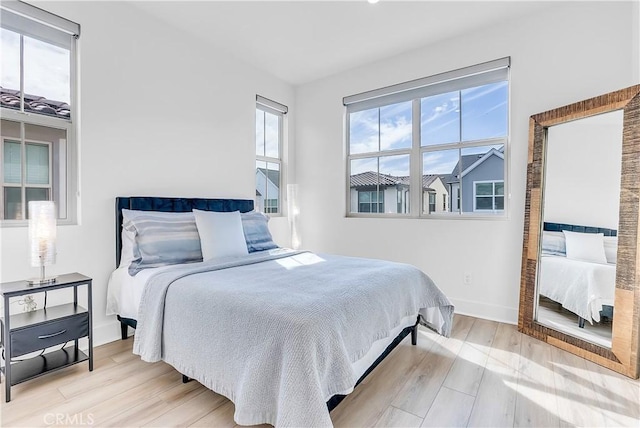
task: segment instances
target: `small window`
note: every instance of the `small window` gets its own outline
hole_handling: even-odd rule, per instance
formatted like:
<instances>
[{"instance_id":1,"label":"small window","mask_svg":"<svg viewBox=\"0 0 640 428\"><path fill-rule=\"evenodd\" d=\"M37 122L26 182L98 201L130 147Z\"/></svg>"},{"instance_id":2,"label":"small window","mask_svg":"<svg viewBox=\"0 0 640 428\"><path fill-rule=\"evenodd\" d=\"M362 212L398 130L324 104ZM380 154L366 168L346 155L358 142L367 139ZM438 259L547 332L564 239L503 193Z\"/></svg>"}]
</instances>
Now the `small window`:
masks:
<instances>
[{"instance_id":1,"label":"small window","mask_svg":"<svg viewBox=\"0 0 640 428\"><path fill-rule=\"evenodd\" d=\"M256 209L262 212L272 214L281 214L282 182L282 155L284 120L284 115L288 111L287 107L257 95L255 131L256 139L256 168L255 172L256 188Z\"/></svg>"},{"instance_id":2,"label":"small window","mask_svg":"<svg viewBox=\"0 0 640 428\"><path fill-rule=\"evenodd\" d=\"M2 225L19 224L29 218L28 201L49 200L56 202L59 219L71 224L76 221L77 193L76 129L78 124L76 114L77 108L75 95L77 91L76 45L80 30L79 25L22 2L7 2L2 5L2 20L0 24L0 40L2 55L2 72L0 76L1 108L0 139L1 145L0 175L2 179L2 194L0 198Z\"/></svg>"},{"instance_id":3,"label":"small window","mask_svg":"<svg viewBox=\"0 0 640 428\"><path fill-rule=\"evenodd\" d=\"M474 211L487 211L496 212L504 210L504 181L476 181L474 184Z\"/></svg>"},{"instance_id":4,"label":"small window","mask_svg":"<svg viewBox=\"0 0 640 428\"><path fill-rule=\"evenodd\" d=\"M384 213L384 191L358 191L358 212L365 213Z\"/></svg>"},{"instance_id":5,"label":"small window","mask_svg":"<svg viewBox=\"0 0 640 428\"><path fill-rule=\"evenodd\" d=\"M429 193L428 194L429 205L428 212L431 213L432 213L436 211L436 194L431 192Z\"/></svg>"}]
</instances>

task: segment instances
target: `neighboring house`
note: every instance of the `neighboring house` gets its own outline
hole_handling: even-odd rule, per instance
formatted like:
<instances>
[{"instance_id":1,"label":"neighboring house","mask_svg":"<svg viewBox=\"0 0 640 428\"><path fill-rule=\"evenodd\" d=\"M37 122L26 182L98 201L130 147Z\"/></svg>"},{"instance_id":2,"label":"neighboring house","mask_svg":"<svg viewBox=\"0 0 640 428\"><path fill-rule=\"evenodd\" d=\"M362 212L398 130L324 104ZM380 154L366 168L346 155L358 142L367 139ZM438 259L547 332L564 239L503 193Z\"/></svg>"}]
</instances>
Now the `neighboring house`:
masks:
<instances>
[{"instance_id":1,"label":"neighboring house","mask_svg":"<svg viewBox=\"0 0 640 428\"><path fill-rule=\"evenodd\" d=\"M463 155L451 174L442 177L447 186L450 197L449 205L452 212L476 212L492 212L504 210L504 155L503 150L492 149L483 154ZM462 192L459 186L462 180Z\"/></svg>"},{"instance_id":2,"label":"neighboring house","mask_svg":"<svg viewBox=\"0 0 640 428\"><path fill-rule=\"evenodd\" d=\"M0 185L3 190L0 200L1 218L7 220L19 220L28 215L28 201L48 200L63 201L62 189L66 188L66 171L60 159L67 159L67 136L64 130L46 126L26 125L24 133L24 148L21 142L21 130L19 122L2 119L0 142L1 146ZM28 113L50 116L69 120L70 116L70 108L67 103L46 99L40 96L25 94L24 101L24 110ZM0 107L19 110L20 106L19 91L0 87ZM65 217L65 203L58 203L59 215Z\"/></svg>"},{"instance_id":3,"label":"neighboring house","mask_svg":"<svg viewBox=\"0 0 640 428\"><path fill-rule=\"evenodd\" d=\"M280 171L262 168L256 168L256 210L265 213L278 213L280 208L278 205L280 200L279 195Z\"/></svg>"},{"instance_id":4,"label":"neighboring house","mask_svg":"<svg viewBox=\"0 0 640 428\"><path fill-rule=\"evenodd\" d=\"M409 176L393 176L386 174L378 174L372 171L351 175L350 180L350 204L352 212L375 213L409 213L410 191ZM447 189L439 175L424 175L423 180L423 208L426 213L446 211L448 198Z\"/></svg>"}]
</instances>

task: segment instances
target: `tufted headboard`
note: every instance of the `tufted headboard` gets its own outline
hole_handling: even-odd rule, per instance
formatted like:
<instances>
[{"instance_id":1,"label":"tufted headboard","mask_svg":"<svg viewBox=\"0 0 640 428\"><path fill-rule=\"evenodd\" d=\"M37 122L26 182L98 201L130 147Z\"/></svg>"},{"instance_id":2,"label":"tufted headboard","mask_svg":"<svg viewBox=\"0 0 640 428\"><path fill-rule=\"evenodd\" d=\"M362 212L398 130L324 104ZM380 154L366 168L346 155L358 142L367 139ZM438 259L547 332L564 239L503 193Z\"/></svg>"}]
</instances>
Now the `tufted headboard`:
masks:
<instances>
[{"instance_id":1,"label":"tufted headboard","mask_svg":"<svg viewBox=\"0 0 640 428\"><path fill-rule=\"evenodd\" d=\"M568 231L586 233L603 233L604 236L617 236L617 230L597 227L575 225L558 223L544 222L543 230L547 231L560 232L564 230Z\"/></svg>"},{"instance_id":2,"label":"tufted headboard","mask_svg":"<svg viewBox=\"0 0 640 428\"><path fill-rule=\"evenodd\" d=\"M116 211L115 215L116 221L116 266L120 265L121 250L122 246L121 237L123 216L122 215L122 209L126 209L146 211L179 212L189 212L195 209L208 211L225 212L231 212L235 211L246 212L253 210L254 206L254 200L236 199L214 199L192 198L150 197L144 197L134 196L132 197L116 197Z\"/></svg>"}]
</instances>

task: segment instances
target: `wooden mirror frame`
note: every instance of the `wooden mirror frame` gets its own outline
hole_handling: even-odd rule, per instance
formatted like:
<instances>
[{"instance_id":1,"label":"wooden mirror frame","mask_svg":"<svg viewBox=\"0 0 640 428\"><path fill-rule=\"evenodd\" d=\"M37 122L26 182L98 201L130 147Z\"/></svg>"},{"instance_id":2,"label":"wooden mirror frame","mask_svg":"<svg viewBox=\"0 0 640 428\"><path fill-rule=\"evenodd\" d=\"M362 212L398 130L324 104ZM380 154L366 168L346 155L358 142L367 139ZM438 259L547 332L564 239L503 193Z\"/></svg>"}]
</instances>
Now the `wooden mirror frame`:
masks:
<instances>
[{"instance_id":1,"label":"wooden mirror frame","mask_svg":"<svg viewBox=\"0 0 640 428\"><path fill-rule=\"evenodd\" d=\"M640 84L631 87L531 116L530 120L523 250L518 330L555 346L633 378L638 378L639 369L640 279L639 223L640 187ZM609 349L547 327L537 322L534 318L537 296L536 280L542 225L543 191L547 135L547 130L551 126L619 109L623 110L622 164L615 294L612 339L612 347Z\"/></svg>"}]
</instances>

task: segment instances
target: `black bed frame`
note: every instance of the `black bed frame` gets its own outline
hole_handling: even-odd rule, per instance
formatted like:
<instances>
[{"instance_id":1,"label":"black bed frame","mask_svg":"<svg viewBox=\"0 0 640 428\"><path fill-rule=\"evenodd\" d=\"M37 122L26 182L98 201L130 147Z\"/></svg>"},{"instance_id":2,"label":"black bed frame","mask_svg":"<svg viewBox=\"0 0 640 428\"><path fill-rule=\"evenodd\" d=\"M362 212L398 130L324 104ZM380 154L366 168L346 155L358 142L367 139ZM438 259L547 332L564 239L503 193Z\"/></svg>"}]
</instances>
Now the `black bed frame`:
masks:
<instances>
[{"instance_id":1,"label":"black bed frame","mask_svg":"<svg viewBox=\"0 0 640 428\"><path fill-rule=\"evenodd\" d=\"M253 210L254 200L233 199L172 198L162 197L117 197L115 206L116 210L115 216L116 220L115 236L116 240L116 267L120 264L122 244L121 237L123 217L121 209L126 209L146 211L178 212L189 212L193 209L221 212L230 212L234 211L247 212ZM393 341L365 372L355 384L358 385L388 356L403 339L411 333L411 345L417 345L417 333L420 316L417 317L415 325L404 328ZM117 314L117 318L120 323L122 340L126 340L128 336L128 327L136 328L138 322L134 319L121 317ZM338 394L331 397L326 403L330 412L347 396ZM187 376L182 375L182 381L186 383L190 380Z\"/></svg>"}]
</instances>

